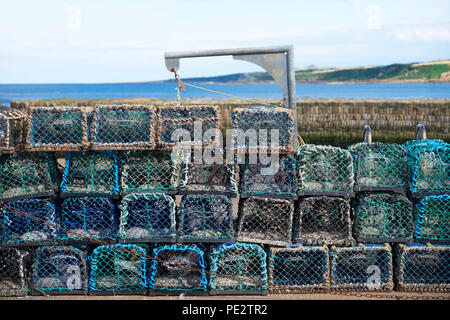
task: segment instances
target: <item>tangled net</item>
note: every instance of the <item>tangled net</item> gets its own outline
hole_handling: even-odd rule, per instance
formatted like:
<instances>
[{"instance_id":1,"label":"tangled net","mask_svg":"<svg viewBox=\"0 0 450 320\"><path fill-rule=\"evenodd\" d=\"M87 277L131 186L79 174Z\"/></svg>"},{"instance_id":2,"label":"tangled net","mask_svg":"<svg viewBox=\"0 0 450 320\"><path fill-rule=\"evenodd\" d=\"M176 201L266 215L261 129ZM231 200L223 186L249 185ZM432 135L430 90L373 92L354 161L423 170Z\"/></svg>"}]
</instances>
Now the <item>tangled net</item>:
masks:
<instances>
[{"instance_id":1,"label":"tangled net","mask_svg":"<svg viewBox=\"0 0 450 320\"><path fill-rule=\"evenodd\" d=\"M416 220L414 238L420 242L443 243L450 243L450 195L446 194L447 195L432 196L428 196L420 200L415 206L414 211Z\"/></svg>"},{"instance_id":2,"label":"tangled net","mask_svg":"<svg viewBox=\"0 0 450 320\"><path fill-rule=\"evenodd\" d=\"M30 268L32 261L32 254L26 250L15 248L4 248L0 247L0 296L4 297L13 296L25 296L27 295L30 284L31 275Z\"/></svg>"}]
</instances>

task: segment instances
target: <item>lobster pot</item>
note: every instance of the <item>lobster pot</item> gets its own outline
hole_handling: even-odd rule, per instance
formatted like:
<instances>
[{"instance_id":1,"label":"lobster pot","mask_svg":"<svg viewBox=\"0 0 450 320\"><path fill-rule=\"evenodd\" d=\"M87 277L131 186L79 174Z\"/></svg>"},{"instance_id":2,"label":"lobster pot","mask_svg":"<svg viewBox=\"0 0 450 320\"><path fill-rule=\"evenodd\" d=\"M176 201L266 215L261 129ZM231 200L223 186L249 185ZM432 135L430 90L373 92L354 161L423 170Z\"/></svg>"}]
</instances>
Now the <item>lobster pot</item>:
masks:
<instances>
[{"instance_id":1,"label":"lobster pot","mask_svg":"<svg viewBox=\"0 0 450 320\"><path fill-rule=\"evenodd\" d=\"M146 261L147 249L143 247L132 244L117 244L112 246L99 246L94 250L91 257L89 287L89 294L98 295L124 294L141 295L145 295L147 292Z\"/></svg>"},{"instance_id":2,"label":"lobster pot","mask_svg":"<svg viewBox=\"0 0 450 320\"><path fill-rule=\"evenodd\" d=\"M231 294L254 295L266 295L268 292L266 257L266 253L260 245L243 243L228 243L219 246L213 249L210 255L211 264L210 273L210 294L215 295L227 295Z\"/></svg>"},{"instance_id":3,"label":"lobster pot","mask_svg":"<svg viewBox=\"0 0 450 320\"><path fill-rule=\"evenodd\" d=\"M356 246L346 247L337 247L333 246L330 251L331 289L336 290L352 290L375 291L391 291L393 287L392 255L391 248L387 243L378 245L364 245L360 244Z\"/></svg>"},{"instance_id":4,"label":"lobster pot","mask_svg":"<svg viewBox=\"0 0 450 320\"><path fill-rule=\"evenodd\" d=\"M354 191L358 192L365 191L388 191L404 193L406 189L406 152L402 145L382 143L377 142L369 144L365 143L356 145L349 147L349 151L351 152L354 159L354 166L355 176Z\"/></svg>"},{"instance_id":5,"label":"lobster pot","mask_svg":"<svg viewBox=\"0 0 450 320\"><path fill-rule=\"evenodd\" d=\"M239 189L242 197L246 197L254 195L281 198L296 198L296 192L297 186L296 182L295 161L293 155L287 155L279 154L277 160L267 165L251 161L248 159L246 164L240 165L240 180Z\"/></svg>"},{"instance_id":6,"label":"lobster pot","mask_svg":"<svg viewBox=\"0 0 450 320\"><path fill-rule=\"evenodd\" d=\"M78 151L87 149L89 147L88 136L88 121L90 111L87 107L64 106L59 106L47 107L37 106L28 108L28 113L27 130L25 148L28 151Z\"/></svg>"},{"instance_id":7,"label":"lobster pot","mask_svg":"<svg viewBox=\"0 0 450 320\"><path fill-rule=\"evenodd\" d=\"M397 249L397 262L396 266L397 276L397 289L401 291L441 291L448 292L450 289L450 246L446 245L426 245L411 243L407 244L400 244Z\"/></svg>"},{"instance_id":8,"label":"lobster pot","mask_svg":"<svg viewBox=\"0 0 450 320\"><path fill-rule=\"evenodd\" d=\"M215 163L204 163L206 162L203 158L198 162L194 154L189 157L185 157L183 160L183 164L181 172L180 189L180 194L197 193L195 194L206 193L225 194L235 198L238 189L236 179L235 165L231 164ZM224 156L223 149L218 154L222 162ZM213 161L214 157L210 160Z\"/></svg>"},{"instance_id":9,"label":"lobster pot","mask_svg":"<svg viewBox=\"0 0 450 320\"><path fill-rule=\"evenodd\" d=\"M407 153L407 158L409 182L409 190L412 196L417 198L432 195L436 195L450 193L450 145L439 140L418 140L414 141L410 141L405 144Z\"/></svg>"},{"instance_id":10,"label":"lobster pot","mask_svg":"<svg viewBox=\"0 0 450 320\"><path fill-rule=\"evenodd\" d=\"M38 295L43 294L57 295L62 294L67 294L71 295L78 294L87 294L88 284L88 272L85 252L74 247L66 246L57 246L55 247L41 247L36 250L35 259L32 266L32 283L31 281L32 294Z\"/></svg>"},{"instance_id":11,"label":"lobster pot","mask_svg":"<svg viewBox=\"0 0 450 320\"><path fill-rule=\"evenodd\" d=\"M122 194L126 194L140 192L151 192L171 194L176 194L179 184L179 180L181 165L176 161L172 161L171 153L167 151L133 151L122 154L122 164L121 182Z\"/></svg>"},{"instance_id":12,"label":"lobster pot","mask_svg":"<svg viewBox=\"0 0 450 320\"><path fill-rule=\"evenodd\" d=\"M52 199L24 199L3 203L1 209L2 231L0 235L2 245L38 245L51 244L56 242L58 225L55 209L55 205Z\"/></svg>"},{"instance_id":13,"label":"lobster pot","mask_svg":"<svg viewBox=\"0 0 450 320\"><path fill-rule=\"evenodd\" d=\"M415 240L419 242L442 243L450 243L450 194L435 196L428 196L419 201L415 206L415 231L414 236Z\"/></svg>"},{"instance_id":14,"label":"lobster pot","mask_svg":"<svg viewBox=\"0 0 450 320\"><path fill-rule=\"evenodd\" d=\"M271 293L291 293L317 291L324 291L328 289L330 285L329 274L329 252L327 246L290 246L283 248L270 247L270 252L268 265L269 275L269 289Z\"/></svg>"},{"instance_id":15,"label":"lobster pot","mask_svg":"<svg viewBox=\"0 0 450 320\"><path fill-rule=\"evenodd\" d=\"M176 236L175 221L175 202L173 198L167 195L158 193L144 194L135 193L125 196L122 200L120 206L120 219L118 237L121 242L158 242L156 241L170 242L174 241Z\"/></svg>"},{"instance_id":16,"label":"lobster pot","mask_svg":"<svg viewBox=\"0 0 450 320\"><path fill-rule=\"evenodd\" d=\"M352 227L350 215L350 206L349 201L342 198L325 196L305 197L299 203L296 216L296 225L294 233L294 242L306 245L350 245L355 244L352 235Z\"/></svg>"},{"instance_id":17,"label":"lobster pot","mask_svg":"<svg viewBox=\"0 0 450 320\"><path fill-rule=\"evenodd\" d=\"M296 119L294 111L290 109L282 107L252 107L248 108L237 108L232 112L231 117L233 132L233 146L234 150L240 153L272 152L275 153L293 153L294 129Z\"/></svg>"},{"instance_id":18,"label":"lobster pot","mask_svg":"<svg viewBox=\"0 0 450 320\"><path fill-rule=\"evenodd\" d=\"M358 242L378 243L389 242L407 242L412 240L413 232L413 222L412 203L404 196L395 194L383 193L376 193L372 194L363 194L357 197L354 210L354 223L353 227L355 237Z\"/></svg>"},{"instance_id":19,"label":"lobster pot","mask_svg":"<svg viewBox=\"0 0 450 320\"><path fill-rule=\"evenodd\" d=\"M115 205L109 198L91 197L83 198L65 198L61 206L61 228L59 236L60 240L68 244L75 243L98 243L99 240L106 241L113 241L116 237L116 226L114 218L115 214Z\"/></svg>"},{"instance_id":20,"label":"lobster pot","mask_svg":"<svg viewBox=\"0 0 450 320\"><path fill-rule=\"evenodd\" d=\"M178 210L178 240L184 242L226 242L232 240L234 236L234 223L232 217L232 202L227 196L221 195L208 195L184 195Z\"/></svg>"},{"instance_id":21,"label":"lobster pot","mask_svg":"<svg viewBox=\"0 0 450 320\"><path fill-rule=\"evenodd\" d=\"M22 152L0 157L0 200L3 201L15 200L27 198L45 197L54 196L58 189L57 187L59 176L59 172L56 165L55 159L53 154L45 153L32 153Z\"/></svg>"},{"instance_id":22,"label":"lobster pot","mask_svg":"<svg viewBox=\"0 0 450 320\"><path fill-rule=\"evenodd\" d=\"M26 296L27 294L30 283L31 271L31 253L22 249L12 248L4 248L0 247L0 297L15 296Z\"/></svg>"},{"instance_id":23,"label":"lobster pot","mask_svg":"<svg viewBox=\"0 0 450 320\"><path fill-rule=\"evenodd\" d=\"M15 151L23 147L23 131L25 126L26 116L25 114L18 110L14 109L1 105L0 106L0 153L5 154L13 153Z\"/></svg>"},{"instance_id":24,"label":"lobster pot","mask_svg":"<svg viewBox=\"0 0 450 320\"><path fill-rule=\"evenodd\" d=\"M97 196L106 196L117 197L119 193L119 166L117 157L115 152L111 151L92 151L88 152L69 152L66 157L65 168L61 186L61 197Z\"/></svg>"},{"instance_id":25,"label":"lobster pot","mask_svg":"<svg viewBox=\"0 0 450 320\"><path fill-rule=\"evenodd\" d=\"M297 185L298 195L319 195L342 196L352 196L354 181L352 156L348 151L337 147L314 145L303 145L299 147L297 154Z\"/></svg>"},{"instance_id":26,"label":"lobster pot","mask_svg":"<svg viewBox=\"0 0 450 320\"><path fill-rule=\"evenodd\" d=\"M153 251L153 261L150 271L149 288L151 294L180 294L181 292L188 293L207 293L206 263L203 250L194 245L178 245L166 245L157 247Z\"/></svg>"},{"instance_id":27,"label":"lobster pot","mask_svg":"<svg viewBox=\"0 0 450 320\"><path fill-rule=\"evenodd\" d=\"M213 145L217 146L221 144L220 135L220 107L211 105L186 105L184 106L160 106L158 112L159 119L158 124L158 148L164 150L170 149L181 141L179 145L183 148L191 148L196 146Z\"/></svg>"},{"instance_id":28,"label":"lobster pot","mask_svg":"<svg viewBox=\"0 0 450 320\"><path fill-rule=\"evenodd\" d=\"M283 246L291 243L294 206L293 202L289 200L283 199L255 198L249 198L241 201L236 237L238 241L259 243Z\"/></svg>"},{"instance_id":29,"label":"lobster pot","mask_svg":"<svg viewBox=\"0 0 450 320\"><path fill-rule=\"evenodd\" d=\"M156 145L155 123L156 121L156 110L153 106L147 105L107 105L103 106L96 106L92 114L92 119L90 135L93 150L115 150L154 149Z\"/></svg>"}]
</instances>

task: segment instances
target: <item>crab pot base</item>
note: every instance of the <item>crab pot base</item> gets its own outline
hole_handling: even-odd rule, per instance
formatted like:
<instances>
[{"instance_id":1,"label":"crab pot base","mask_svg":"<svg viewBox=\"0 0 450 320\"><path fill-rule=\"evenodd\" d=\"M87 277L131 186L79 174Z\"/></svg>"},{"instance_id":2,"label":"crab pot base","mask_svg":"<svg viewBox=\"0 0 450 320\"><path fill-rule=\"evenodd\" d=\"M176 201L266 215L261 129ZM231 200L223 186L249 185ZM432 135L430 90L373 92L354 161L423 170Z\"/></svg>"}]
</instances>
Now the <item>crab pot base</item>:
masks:
<instances>
[{"instance_id":1,"label":"crab pot base","mask_svg":"<svg viewBox=\"0 0 450 320\"><path fill-rule=\"evenodd\" d=\"M88 295L88 290L44 290L46 291L40 290L32 289L29 293L30 296L63 296L65 295L70 296L75 295L80 296L84 296Z\"/></svg>"},{"instance_id":2,"label":"crab pot base","mask_svg":"<svg viewBox=\"0 0 450 320\"><path fill-rule=\"evenodd\" d=\"M208 295L215 296L235 295L250 296L266 296L269 294L269 290L210 290Z\"/></svg>"},{"instance_id":3,"label":"crab pot base","mask_svg":"<svg viewBox=\"0 0 450 320\"><path fill-rule=\"evenodd\" d=\"M132 295L141 296L146 296L148 292L146 292L148 291L144 289L142 290L103 290L89 291L89 295L92 296L134 296Z\"/></svg>"}]
</instances>

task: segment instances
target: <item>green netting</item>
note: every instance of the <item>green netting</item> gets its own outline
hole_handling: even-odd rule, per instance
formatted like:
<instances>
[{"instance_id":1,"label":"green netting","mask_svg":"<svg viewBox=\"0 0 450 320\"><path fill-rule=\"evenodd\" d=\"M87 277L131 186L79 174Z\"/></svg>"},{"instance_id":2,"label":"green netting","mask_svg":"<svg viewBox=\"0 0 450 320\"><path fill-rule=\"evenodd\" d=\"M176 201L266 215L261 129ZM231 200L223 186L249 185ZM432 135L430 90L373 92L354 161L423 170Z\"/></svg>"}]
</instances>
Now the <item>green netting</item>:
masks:
<instances>
[{"instance_id":1,"label":"green netting","mask_svg":"<svg viewBox=\"0 0 450 320\"><path fill-rule=\"evenodd\" d=\"M0 157L0 200L3 201L46 196L52 196L58 191L57 187L60 174L57 168L56 161L53 153L21 152Z\"/></svg>"},{"instance_id":2,"label":"green netting","mask_svg":"<svg viewBox=\"0 0 450 320\"><path fill-rule=\"evenodd\" d=\"M169 151L131 151L125 152L121 155L122 170L121 173L121 189L123 194L142 192L151 192L176 193L179 186L180 173L181 169L181 165L174 162Z\"/></svg>"},{"instance_id":3,"label":"green netting","mask_svg":"<svg viewBox=\"0 0 450 320\"><path fill-rule=\"evenodd\" d=\"M24 143L23 138L23 132L25 124L26 115L20 111L6 106L0 105L0 152L4 154L11 153L22 148Z\"/></svg>"},{"instance_id":4,"label":"green netting","mask_svg":"<svg viewBox=\"0 0 450 320\"><path fill-rule=\"evenodd\" d=\"M402 145L375 142L377 143L365 144L367 143L353 145L348 148L354 159L354 170L355 178L354 191L393 191L404 192L406 187L406 152Z\"/></svg>"},{"instance_id":5,"label":"green netting","mask_svg":"<svg viewBox=\"0 0 450 320\"><path fill-rule=\"evenodd\" d=\"M90 135L93 150L131 150L154 149L156 145L155 129L156 115L156 111L154 107L149 105L103 105L95 107L92 115L92 119Z\"/></svg>"},{"instance_id":6,"label":"green netting","mask_svg":"<svg viewBox=\"0 0 450 320\"><path fill-rule=\"evenodd\" d=\"M219 246L213 249L210 255L211 262L210 277L210 294L267 294L268 285L267 278L266 253L260 245L243 243L228 243Z\"/></svg>"},{"instance_id":7,"label":"green netting","mask_svg":"<svg viewBox=\"0 0 450 320\"><path fill-rule=\"evenodd\" d=\"M446 242L450 242L450 195L433 196L428 196L419 201L415 206L414 211L415 215L415 231L414 236L417 241L424 242L436 242L441 243Z\"/></svg>"},{"instance_id":8,"label":"green netting","mask_svg":"<svg viewBox=\"0 0 450 320\"><path fill-rule=\"evenodd\" d=\"M352 195L354 182L353 167L353 163L351 153L338 147L314 145L307 144L299 147L297 153L297 189L299 195L326 195L347 196Z\"/></svg>"},{"instance_id":9,"label":"green netting","mask_svg":"<svg viewBox=\"0 0 450 320\"><path fill-rule=\"evenodd\" d=\"M61 196L66 197L74 197L87 195L94 196L117 196L119 192L119 178L118 174L119 168L117 157L115 152L111 151L91 151L87 152L69 152L66 157L64 174L61 185Z\"/></svg>"},{"instance_id":10,"label":"green netting","mask_svg":"<svg viewBox=\"0 0 450 320\"><path fill-rule=\"evenodd\" d=\"M413 224L412 203L404 196L396 194L382 193L374 193L372 194L361 194L356 199L354 209L354 223L353 227L356 240L360 242L378 243L382 242L406 242L412 240Z\"/></svg>"}]
</instances>

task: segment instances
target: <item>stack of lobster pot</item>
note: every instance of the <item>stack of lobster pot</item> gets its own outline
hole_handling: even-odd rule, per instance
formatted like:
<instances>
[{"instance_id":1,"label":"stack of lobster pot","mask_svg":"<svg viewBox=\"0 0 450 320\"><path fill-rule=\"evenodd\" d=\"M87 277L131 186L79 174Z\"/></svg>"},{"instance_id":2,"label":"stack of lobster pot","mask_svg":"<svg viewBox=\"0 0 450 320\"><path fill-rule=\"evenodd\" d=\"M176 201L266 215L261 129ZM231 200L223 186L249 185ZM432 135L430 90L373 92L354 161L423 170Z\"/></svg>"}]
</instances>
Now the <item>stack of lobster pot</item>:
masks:
<instances>
[{"instance_id":1,"label":"stack of lobster pot","mask_svg":"<svg viewBox=\"0 0 450 320\"><path fill-rule=\"evenodd\" d=\"M450 212L450 145L441 140L435 139L427 139L424 125L418 124L415 140L407 141L404 145L407 154L408 192L410 200L414 203L413 216L414 243L408 243L397 247L397 259L395 269L397 273L397 286L399 290L408 291L448 291L450 287L448 273L448 267L450 260L450 226L449 222Z\"/></svg>"}]
</instances>

